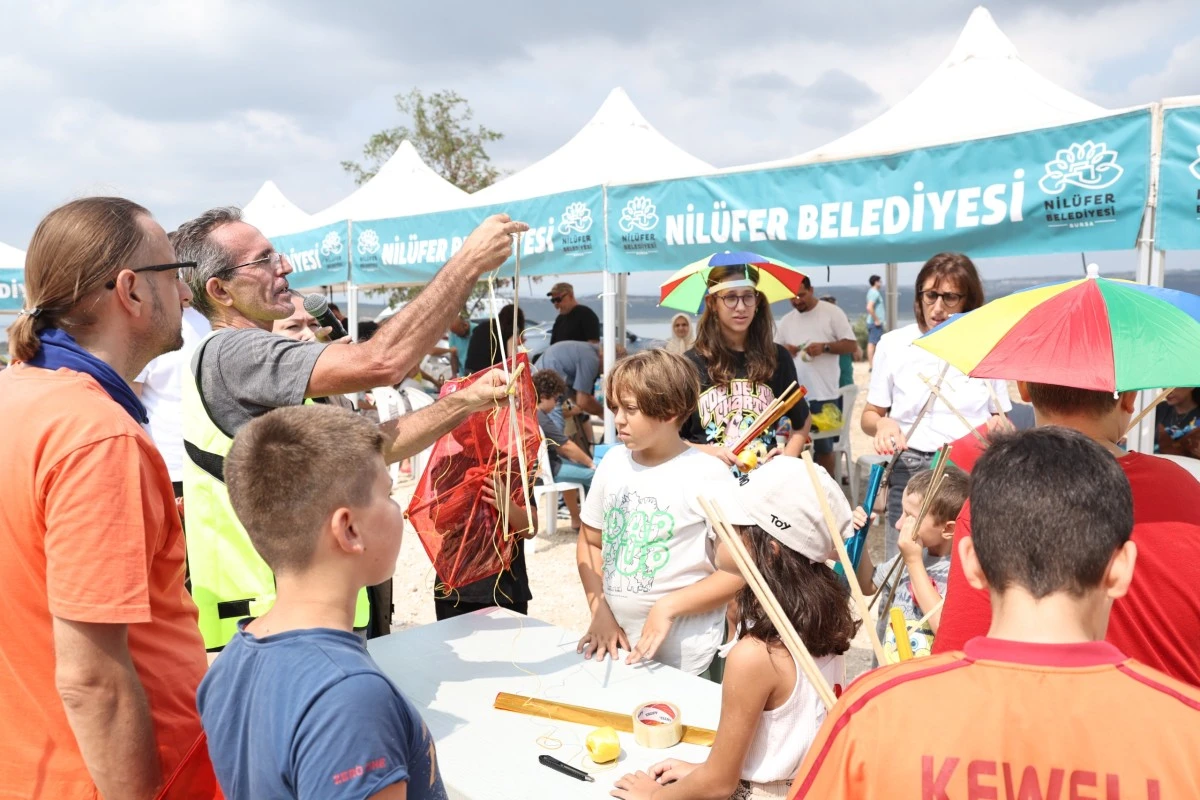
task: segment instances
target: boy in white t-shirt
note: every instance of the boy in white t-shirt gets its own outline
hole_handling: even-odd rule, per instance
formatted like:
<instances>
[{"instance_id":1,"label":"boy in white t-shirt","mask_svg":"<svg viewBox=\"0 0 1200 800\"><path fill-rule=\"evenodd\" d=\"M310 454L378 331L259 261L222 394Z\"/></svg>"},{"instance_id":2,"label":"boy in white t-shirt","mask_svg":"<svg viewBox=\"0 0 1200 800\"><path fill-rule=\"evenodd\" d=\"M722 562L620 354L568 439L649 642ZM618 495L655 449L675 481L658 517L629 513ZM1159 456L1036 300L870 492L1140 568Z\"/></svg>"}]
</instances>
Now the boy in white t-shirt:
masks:
<instances>
[{"instance_id":1,"label":"boy in white t-shirt","mask_svg":"<svg viewBox=\"0 0 1200 800\"><path fill-rule=\"evenodd\" d=\"M687 358L662 350L651 350L626 358L614 366L606 380L605 397L614 413L617 433L625 447L611 450L598 466L582 512L577 561L593 622L577 647L588 658L619 657L618 649L628 650L627 664L650 658L694 675L706 672L724 638L725 608L745 584L739 576L716 570L715 543L706 521L691 502L697 492L734 480L722 461L688 446L678 435L682 423L694 410L699 396L699 376Z\"/></svg>"}]
</instances>

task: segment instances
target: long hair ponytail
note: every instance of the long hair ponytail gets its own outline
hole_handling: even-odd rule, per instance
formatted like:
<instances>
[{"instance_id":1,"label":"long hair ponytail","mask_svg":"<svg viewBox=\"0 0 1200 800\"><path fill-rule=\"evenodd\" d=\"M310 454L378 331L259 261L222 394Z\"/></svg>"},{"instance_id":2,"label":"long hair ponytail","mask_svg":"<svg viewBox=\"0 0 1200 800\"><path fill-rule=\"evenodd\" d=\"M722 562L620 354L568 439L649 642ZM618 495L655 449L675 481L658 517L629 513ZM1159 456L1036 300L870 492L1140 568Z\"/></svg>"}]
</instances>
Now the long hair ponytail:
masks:
<instances>
[{"instance_id":1,"label":"long hair ponytail","mask_svg":"<svg viewBox=\"0 0 1200 800\"><path fill-rule=\"evenodd\" d=\"M8 329L9 347L14 360L28 361L35 357L41 346L38 334L44 328L86 326L93 321L87 311L76 308L80 300L101 287L129 262L147 237L139 221L142 216L151 216L145 208L129 200L113 197L90 197L73 201L50 212L39 224L32 237L25 261L25 281L26 295L22 313Z\"/></svg>"}]
</instances>

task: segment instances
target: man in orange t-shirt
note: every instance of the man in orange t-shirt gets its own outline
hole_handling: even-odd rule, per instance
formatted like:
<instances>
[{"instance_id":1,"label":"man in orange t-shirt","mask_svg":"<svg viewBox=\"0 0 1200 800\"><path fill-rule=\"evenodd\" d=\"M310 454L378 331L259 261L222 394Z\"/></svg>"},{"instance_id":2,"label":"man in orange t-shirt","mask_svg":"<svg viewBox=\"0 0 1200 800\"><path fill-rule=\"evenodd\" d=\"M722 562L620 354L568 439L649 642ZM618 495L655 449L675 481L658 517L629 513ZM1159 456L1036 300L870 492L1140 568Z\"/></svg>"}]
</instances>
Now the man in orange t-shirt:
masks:
<instances>
[{"instance_id":1,"label":"man in orange t-shirt","mask_svg":"<svg viewBox=\"0 0 1200 800\"><path fill-rule=\"evenodd\" d=\"M972 475L975 534L958 545L969 583L991 592L993 616L988 636L969 640L964 651L923 658L876 670L857 680L835 705L806 756L792 788L791 798L965 798L1156 800L1200 796L1200 691L1126 657L1103 637L1113 602L1125 594L1133 577L1138 548L1131 540L1133 509L1130 486L1117 462L1098 444L1077 431L1047 426L996 440L980 459Z\"/></svg>"},{"instance_id":2,"label":"man in orange t-shirt","mask_svg":"<svg viewBox=\"0 0 1200 800\"><path fill-rule=\"evenodd\" d=\"M26 309L10 330L10 347L19 362L0 374L0 417L6 424L0 443L0 482L5 486L0 521L0 798L155 798L211 798L218 796L194 698L207 665L194 606L184 587L184 539L166 466L141 424L146 414L128 383L153 357L181 346L181 309L190 296L166 235L141 206L116 198L85 198L51 212L36 230L26 258Z\"/></svg>"}]
</instances>

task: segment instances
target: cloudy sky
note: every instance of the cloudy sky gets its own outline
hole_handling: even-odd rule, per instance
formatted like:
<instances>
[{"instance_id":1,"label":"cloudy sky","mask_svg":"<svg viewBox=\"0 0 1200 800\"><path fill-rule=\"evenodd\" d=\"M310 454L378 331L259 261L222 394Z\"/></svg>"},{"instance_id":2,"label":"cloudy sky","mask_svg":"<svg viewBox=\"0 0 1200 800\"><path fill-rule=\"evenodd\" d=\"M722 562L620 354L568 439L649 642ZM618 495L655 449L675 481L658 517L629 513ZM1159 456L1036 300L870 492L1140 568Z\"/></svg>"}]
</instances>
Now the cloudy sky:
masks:
<instances>
[{"instance_id":1,"label":"cloudy sky","mask_svg":"<svg viewBox=\"0 0 1200 800\"><path fill-rule=\"evenodd\" d=\"M974 4L966 0L798 2L779 0L558 3L483 2L431 3L232 0L114 2L0 0L6 42L0 62L0 240L24 248L38 220L47 210L72 197L99 192L124 194L148 206L168 229L209 205L245 203L268 177L303 209L315 213L355 188L338 161L356 157L369 134L400 122L391 97L410 88L455 90L470 101L478 121L507 135L490 150L497 165L512 172L553 151L585 124L613 86L623 86L647 118L669 139L714 165L725 166L796 155L867 122L911 91L947 55ZM1193 0L1060 0L1056 4L1003 0L989 10L1029 64L1053 81L1105 107L1123 107L1200 91L1200 4ZM1168 259L1168 269L1200 266L1182 255ZM1062 260L1066 271L1077 269L1078 256ZM1116 258L1114 268L1129 268L1132 259Z\"/></svg>"}]
</instances>

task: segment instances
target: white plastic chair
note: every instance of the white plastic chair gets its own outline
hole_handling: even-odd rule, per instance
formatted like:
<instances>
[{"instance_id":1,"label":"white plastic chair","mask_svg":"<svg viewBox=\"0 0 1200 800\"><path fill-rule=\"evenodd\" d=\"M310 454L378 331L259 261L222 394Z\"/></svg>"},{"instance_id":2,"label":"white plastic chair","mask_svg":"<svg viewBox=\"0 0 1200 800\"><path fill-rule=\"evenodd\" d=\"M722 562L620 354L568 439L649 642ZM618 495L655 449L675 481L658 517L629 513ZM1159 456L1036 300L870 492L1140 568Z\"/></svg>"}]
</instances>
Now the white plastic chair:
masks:
<instances>
[{"instance_id":1,"label":"white plastic chair","mask_svg":"<svg viewBox=\"0 0 1200 800\"><path fill-rule=\"evenodd\" d=\"M426 392L411 388L377 387L372 392L381 423L416 411L433 404L434 400ZM414 480L418 480L430 458L433 446L411 457L411 473ZM389 469L394 485L399 479L399 461L390 465Z\"/></svg>"},{"instance_id":2,"label":"white plastic chair","mask_svg":"<svg viewBox=\"0 0 1200 800\"><path fill-rule=\"evenodd\" d=\"M841 437L833 444L834 468L834 479L840 482L843 474L848 474L850 483L852 502L856 500L858 493L858 476L852 456L850 431L858 389L857 385L849 384L841 388L839 392L842 402L843 423L839 429L832 431L811 433L812 441ZM814 401L813 406L818 405L820 401Z\"/></svg>"},{"instance_id":3,"label":"white plastic chair","mask_svg":"<svg viewBox=\"0 0 1200 800\"><path fill-rule=\"evenodd\" d=\"M557 517L559 494L566 491L577 490L579 494L579 501L581 508L585 499L585 491L582 484L568 481L556 482L551 471L548 454L548 446L543 432L543 439L538 450L538 475L543 481L542 485L534 487L535 504L537 505L540 523L539 528L549 534L557 532L558 521ZM541 503L544 497L545 503Z\"/></svg>"}]
</instances>

